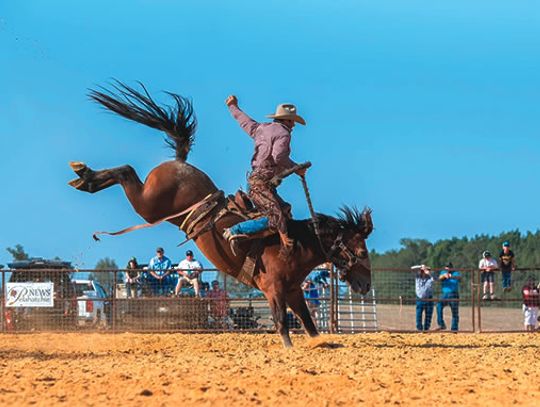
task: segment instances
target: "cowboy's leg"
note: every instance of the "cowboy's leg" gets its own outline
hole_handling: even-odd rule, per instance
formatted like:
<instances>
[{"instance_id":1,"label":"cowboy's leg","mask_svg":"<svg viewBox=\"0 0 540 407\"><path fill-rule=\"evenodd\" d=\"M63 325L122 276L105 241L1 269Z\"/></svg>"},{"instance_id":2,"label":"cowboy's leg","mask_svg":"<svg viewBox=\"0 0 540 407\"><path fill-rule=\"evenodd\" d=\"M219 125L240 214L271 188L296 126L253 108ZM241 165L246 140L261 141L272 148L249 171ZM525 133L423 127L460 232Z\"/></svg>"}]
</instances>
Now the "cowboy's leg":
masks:
<instances>
[{"instance_id":1,"label":"cowboy's leg","mask_svg":"<svg viewBox=\"0 0 540 407\"><path fill-rule=\"evenodd\" d=\"M289 251L294 242L287 236L287 217L284 213L279 198L275 189L267 184L259 181L250 183L250 188L249 195L254 204L268 219L269 227L278 231L283 248Z\"/></svg>"}]
</instances>

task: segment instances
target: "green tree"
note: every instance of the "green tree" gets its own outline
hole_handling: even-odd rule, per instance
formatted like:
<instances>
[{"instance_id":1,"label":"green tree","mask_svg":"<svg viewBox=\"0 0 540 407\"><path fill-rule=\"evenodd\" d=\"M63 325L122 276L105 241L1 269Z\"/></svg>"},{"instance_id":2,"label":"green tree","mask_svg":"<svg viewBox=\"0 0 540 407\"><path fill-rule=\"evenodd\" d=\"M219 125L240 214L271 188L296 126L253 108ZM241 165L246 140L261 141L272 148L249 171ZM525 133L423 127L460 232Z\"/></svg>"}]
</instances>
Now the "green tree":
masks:
<instances>
[{"instance_id":1,"label":"green tree","mask_svg":"<svg viewBox=\"0 0 540 407\"><path fill-rule=\"evenodd\" d=\"M516 255L516 261L519 268L533 268L540 267L540 230L523 234L518 229L491 236L482 234L469 238L468 237L444 239L432 243L423 239L417 239L405 238L400 240L401 248L383 253L371 252L371 259L374 268L407 268L416 264L426 264L436 268L442 267L451 260L456 268L476 268L484 250L489 250L497 259L503 241L510 241L512 249Z\"/></svg>"},{"instance_id":2,"label":"green tree","mask_svg":"<svg viewBox=\"0 0 540 407\"><path fill-rule=\"evenodd\" d=\"M22 245L20 244L16 244L13 248L9 247L5 249L12 255L14 261L27 260L29 259L29 256L25 251Z\"/></svg>"},{"instance_id":3,"label":"green tree","mask_svg":"<svg viewBox=\"0 0 540 407\"><path fill-rule=\"evenodd\" d=\"M95 272L90 273L89 279L94 280L100 283L107 292L112 295L114 291L114 270L118 270L118 267L114 259L108 258L110 257L106 257L97 261L95 268ZM120 278L120 276L117 276L117 282Z\"/></svg>"},{"instance_id":4,"label":"green tree","mask_svg":"<svg viewBox=\"0 0 540 407\"><path fill-rule=\"evenodd\" d=\"M219 272L217 278L220 283L220 285L223 289L226 285L226 290L232 298L244 298L256 296L261 295L260 291L253 289L253 288L242 283L235 278L227 275L223 273ZM226 284L224 283L226 278Z\"/></svg>"}]
</instances>

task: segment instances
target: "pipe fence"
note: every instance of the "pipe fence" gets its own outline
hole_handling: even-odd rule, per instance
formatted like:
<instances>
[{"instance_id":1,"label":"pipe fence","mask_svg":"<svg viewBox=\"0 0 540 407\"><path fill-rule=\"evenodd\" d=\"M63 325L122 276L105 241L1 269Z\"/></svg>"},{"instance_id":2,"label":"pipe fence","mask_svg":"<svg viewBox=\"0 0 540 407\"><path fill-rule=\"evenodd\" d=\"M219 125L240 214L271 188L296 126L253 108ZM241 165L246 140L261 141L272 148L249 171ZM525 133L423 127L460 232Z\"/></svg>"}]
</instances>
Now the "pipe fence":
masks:
<instances>
[{"instance_id":1,"label":"pipe fence","mask_svg":"<svg viewBox=\"0 0 540 407\"><path fill-rule=\"evenodd\" d=\"M4 333L47 331L163 332L270 332L275 329L268 304L261 292L246 286L229 276L214 269L205 269L197 276L182 278L174 269L168 274L153 274L148 270L137 270L5 269L1 272L0 331ZM375 269L372 273L372 289L365 295L353 293L344 282L339 280L337 271L329 264L311 273L303 288L308 306L320 331L327 333L354 333L380 331L400 332L417 331L418 312L421 311L421 329L432 332L442 328L462 332L517 332L525 330L522 289L530 276L538 284L540 277L540 268L520 269L512 272L512 289L502 289L500 272L495 272L494 295L492 300L489 285L484 287L480 270L468 269L461 270L456 295L449 296L441 291L440 271L433 271L433 292L431 298L417 299L415 292L415 273L408 269ZM292 331L301 331L301 324L294 314L289 311L287 321Z\"/></svg>"}]
</instances>

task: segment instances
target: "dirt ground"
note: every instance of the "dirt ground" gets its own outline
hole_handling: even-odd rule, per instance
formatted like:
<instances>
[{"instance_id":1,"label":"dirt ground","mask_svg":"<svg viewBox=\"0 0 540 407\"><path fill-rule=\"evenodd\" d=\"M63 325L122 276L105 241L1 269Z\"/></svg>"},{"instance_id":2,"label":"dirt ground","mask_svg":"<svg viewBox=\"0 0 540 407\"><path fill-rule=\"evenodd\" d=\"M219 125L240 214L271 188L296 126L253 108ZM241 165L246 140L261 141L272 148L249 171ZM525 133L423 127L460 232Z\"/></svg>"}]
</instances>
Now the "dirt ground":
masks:
<instances>
[{"instance_id":1,"label":"dirt ground","mask_svg":"<svg viewBox=\"0 0 540 407\"><path fill-rule=\"evenodd\" d=\"M307 405L311 406L344 405L372 405L384 403L395 405L496 405L538 405L540 394L540 334L391 334L383 333L335 336L325 335L319 340L311 341L300 335L293 336L296 347L291 350L283 349L277 335L219 334L37 334L0 336L0 405L148 405L152 406L187 405Z\"/></svg>"}]
</instances>

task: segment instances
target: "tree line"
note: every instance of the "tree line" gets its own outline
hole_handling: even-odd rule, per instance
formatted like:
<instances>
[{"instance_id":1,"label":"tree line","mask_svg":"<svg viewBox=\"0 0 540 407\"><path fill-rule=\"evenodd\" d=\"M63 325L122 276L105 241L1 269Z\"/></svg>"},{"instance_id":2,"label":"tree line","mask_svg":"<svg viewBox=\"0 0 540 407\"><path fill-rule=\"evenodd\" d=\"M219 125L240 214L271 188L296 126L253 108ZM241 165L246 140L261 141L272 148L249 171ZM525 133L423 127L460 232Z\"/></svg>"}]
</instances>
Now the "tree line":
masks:
<instances>
[{"instance_id":1,"label":"tree line","mask_svg":"<svg viewBox=\"0 0 540 407\"><path fill-rule=\"evenodd\" d=\"M517 229L512 231L504 232L492 236L483 234L472 237L455 237L448 239L442 239L432 243L425 239L404 238L400 240L400 248L379 253L372 249L370 256L373 268L408 268L413 265L424 264L436 268L441 268L451 261L456 268L476 268L485 250L489 251L497 261L504 241L510 242L511 248L515 255L518 268L535 268L540 267L540 231L522 233Z\"/></svg>"}]
</instances>

